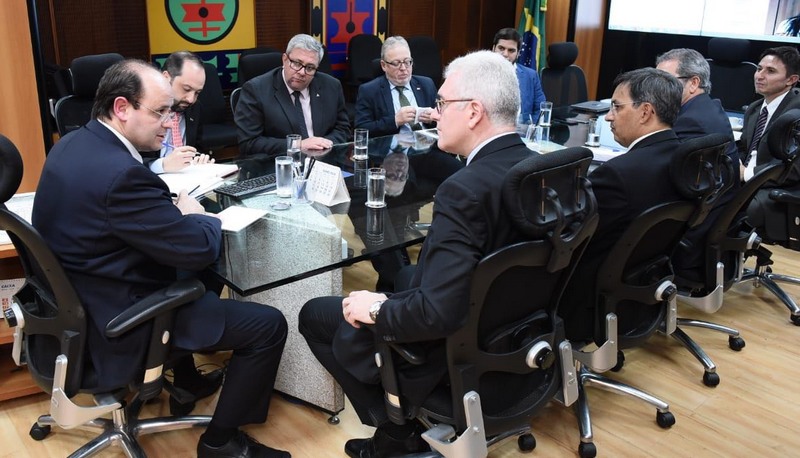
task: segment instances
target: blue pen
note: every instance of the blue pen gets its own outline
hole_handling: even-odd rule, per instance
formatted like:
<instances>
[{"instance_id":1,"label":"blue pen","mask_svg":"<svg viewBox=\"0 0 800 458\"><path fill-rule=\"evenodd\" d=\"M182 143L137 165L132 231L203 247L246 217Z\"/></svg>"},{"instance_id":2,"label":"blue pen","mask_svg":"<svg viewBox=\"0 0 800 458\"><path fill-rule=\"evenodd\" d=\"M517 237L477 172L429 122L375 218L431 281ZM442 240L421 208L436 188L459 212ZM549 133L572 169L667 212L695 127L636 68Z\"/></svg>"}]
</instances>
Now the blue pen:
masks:
<instances>
[{"instance_id":1,"label":"blue pen","mask_svg":"<svg viewBox=\"0 0 800 458\"><path fill-rule=\"evenodd\" d=\"M170 149L173 149L173 151L176 147L167 141L165 140L161 142L162 145ZM194 156L196 157L201 155L203 153L197 152L195 152ZM209 152L208 154L209 156L213 153Z\"/></svg>"}]
</instances>

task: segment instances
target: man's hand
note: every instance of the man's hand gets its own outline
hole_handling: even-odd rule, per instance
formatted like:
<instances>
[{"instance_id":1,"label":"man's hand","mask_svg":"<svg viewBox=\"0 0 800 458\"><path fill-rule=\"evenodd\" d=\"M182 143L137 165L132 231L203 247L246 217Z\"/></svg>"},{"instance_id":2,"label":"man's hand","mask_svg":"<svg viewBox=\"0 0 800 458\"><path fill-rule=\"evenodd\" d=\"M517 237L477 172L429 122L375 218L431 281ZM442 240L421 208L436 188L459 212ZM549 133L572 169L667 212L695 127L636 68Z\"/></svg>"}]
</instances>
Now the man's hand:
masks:
<instances>
[{"instance_id":1,"label":"man's hand","mask_svg":"<svg viewBox=\"0 0 800 458\"><path fill-rule=\"evenodd\" d=\"M413 123L416 116L416 108L412 106L405 106L407 107L402 107L396 112L395 117L395 124L399 127L405 124Z\"/></svg>"},{"instance_id":2,"label":"man's hand","mask_svg":"<svg viewBox=\"0 0 800 458\"><path fill-rule=\"evenodd\" d=\"M183 189L179 194L174 200L176 207L180 210L183 215L192 214L202 214L206 213L204 208L196 199L189 196L187 190Z\"/></svg>"},{"instance_id":3,"label":"man's hand","mask_svg":"<svg viewBox=\"0 0 800 458\"><path fill-rule=\"evenodd\" d=\"M164 157L162 165L165 172L174 172L179 171L188 166L194 162L197 151L194 147L188 146L181 146L175 148Z\"/></svg>"},{"instance_id":4,"label":"man's hand","mask_svg":"<svg viewBox=\"0 0 800 458\"><path fill-rule=\"evenodd\" d=\"M363 290L351 292L349 296L343 299L342 303L343 309L343 316L347 322L356 328L360 328L362 324L375 324L369 315L369 310L372 304L376 301L387 300L387 295Z\"/></svg>"},{"instance_id":5,"label":"man's hand","mask_svg":"<svg viewBox=\"0 0 800 458\"><path fill-rule=\"evenodd\" d=\"M309 137L301 141L301 150L321 150L331 148L333 144L331 140L321 137Z\"/></svg>"},{"instance_id":6,"label":"man's hand","mask_svg":"<svg viewBox=\"0 0 800 458\"><path fill-rule=\"evenodd\" d=\"M418 120L418 122L423 123L429 124L433 122L433 119L431 118L431 114L434 110L432 108L428 108L422 107L417 109L419 113Z\"/></svg>"}]
</instances>

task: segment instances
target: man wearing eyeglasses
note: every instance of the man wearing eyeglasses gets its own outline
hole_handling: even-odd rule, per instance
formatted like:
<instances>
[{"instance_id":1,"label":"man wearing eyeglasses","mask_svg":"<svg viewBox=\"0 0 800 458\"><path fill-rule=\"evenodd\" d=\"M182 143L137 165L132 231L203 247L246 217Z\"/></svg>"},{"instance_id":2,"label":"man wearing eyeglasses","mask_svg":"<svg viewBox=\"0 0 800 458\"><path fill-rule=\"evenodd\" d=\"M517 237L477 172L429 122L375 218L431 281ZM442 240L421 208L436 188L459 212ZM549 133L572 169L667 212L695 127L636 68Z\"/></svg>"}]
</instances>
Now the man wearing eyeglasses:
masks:
<instances>
[{"instance_id":1,"label":"man wearing eyeglasses","mask_svg":"<svg viewBox=\"0 0 800 458\"><path fill-rule=\"evenodd\" d=\"M418 406L447 375L442 339L458 330L464 323L468 314L471 278L479 260L497 249L524 240L502 205L501 186L509 168L536 153L529 150L515 132L519 100L516 76L511 65L500 56L489 51L479 51L456 59L447 68L432 120L438 123L440 148L466 159L467 165L444 181L437 189L431 225L408 288L387 296L381 293L354 291L347 298L331 297L313 299L304 305L299 317L299 329L314 354L341 385L362 422L378 428L372 438L348 440L344 447L347 456L359 458L402 456L423 451L428 447L420 436L421 427L412 421L404 425L395 425L387 417L378 369L374 362L375 339L391 342L412 343L426 361L399 374L406 384L402 394L411 405ZM371 331L361 324L373 325Z\"/></svg>"},{"instance_id":2,"label":"man wearing eyeglasses","mask_svg":"<svg viewBox=\"0 0 800 458\"><path fill-rule=\"evenodd\" d=\"M50 151L41 174L32 213L33 224L61 262L87 314L89 357L96 373L97 390L116 390L143 379L144 368L150 334L148 325L116 338L107 338L104 330L110 321L138 301L175 282L179 270L197 272L218 260L222 243L221 221L217 216L206 214L202 206L183 190L174 203L166 184L144 165L138 150L158 150L170 125L169 114L174 101L170 84L155 67L140 60L126 60L111 66L100 80L89 124L63 137ZM198 458L232 457L266 457L287 458L291 455L259 443L240 430L241 425L265 422L282 351L288 333L286 321L281 312L270 306L221 298L210 290L197 300L177 308L171 335L172 347L188 352L233 350L218 402L207 430L201 435L197 447Z\"/></svg>"},{"instance_id":3,"label":"man wearing eyeglasses","mask_svg":"<svg viewBox=\"0 0 800 458\"><path fill-rule=\"evenodd\" d=\"M402 130L409 132L413 129L433 127L431 111L436 95L436 88L433 80L427 77L413 75L413 61L407 41L401 35L386 38L382 46L380 65L386 75L363 84L359 88L356 103L355 127L369 129L371 137L396 134Z\"/></svg>"},{"instance_id":4,"label":"man wearing eyeglasses","mask_svg":"<svg viewBox=\"0 0 800 458\"><path fill-rule=\"evenodd\" d=\"M274 156L286 153L286 135L299 133L302 137L301 150L321 150L330 148L333 144L347 142L350 127L341 84L336 78L317 71L325 50L317 40L307 34L298 34L291 39L282 58L283 66L256 77L244 84L234 116L237 125L240 152L242 156L260 155Z\"/></svg>"}]
</instances>

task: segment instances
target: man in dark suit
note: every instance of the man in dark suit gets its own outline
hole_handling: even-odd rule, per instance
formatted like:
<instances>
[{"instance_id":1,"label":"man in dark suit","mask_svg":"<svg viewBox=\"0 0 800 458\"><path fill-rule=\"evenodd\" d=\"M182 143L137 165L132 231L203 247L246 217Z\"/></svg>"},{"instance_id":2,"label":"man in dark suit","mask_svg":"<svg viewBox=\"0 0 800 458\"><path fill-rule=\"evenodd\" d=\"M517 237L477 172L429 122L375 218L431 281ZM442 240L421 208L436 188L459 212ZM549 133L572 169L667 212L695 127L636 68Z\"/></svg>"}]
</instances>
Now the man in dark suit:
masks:
<instances>
[{"instance_id":1,"label":"man in dark suit","mask_svg":"<svg viewBox=\"0 0 800 458\"><path fill-rule=\"evenodd\" d=\"M657 69L666 71L676 77L683 85L681 107L672 129L681 141L714 133L725 135L730 140L726 153L734 166L734 170L738 169L740 161L730 122L718 99L711 99L710 67L707 60L696 50L685 48L678 48L666 52L656 58ZM703 223L690 229L672 257L673 265L678 274L693 279L703 267L705 239L706 233L716 220L722 208L732 199L739 187L740 180L736 171L733 176L725 177L725 185L731 185L727 192L718 198Z\"/></svg>"},{"instance_id":2,"label":"man in dark suit","mask_svg":"<svg viewBox=\"0 0 800 458\"><path fill-rule=\"evenodd\" d=\"M800 77L800 52L792 45L766 49L761 55L754 78L755 90L765 98L751 104L745 112L742 136L740 140L740 150L746 151L747 160L743 160L742 179L746 181L774 160L767 152L758 150L758 145L764 137L764 133L771 125L773 121L789 110L800 107L800 91L794 87ZM787 230L788 226L785 221L787 217L785 205L774 202L769 197L770 187L759 189L747 208L748 223L768 239L779 241L786 240L788 236ZM798 186L798 178L795 172L782 184L783 188L795 190Z\"/></svg>"},{"instance_id":3,"label":"man in dark suit","mask_svg":"<svg viewBox=\"0 0 800 458\"><path fill-rule=\"evenodd\" d=\"M362 422L378 428L373 438L349 440L344 447L348 456L359 458L393 456L424 450L426 446L419 436L419 427L413 422L400 426L391 423L386 416L378 369L374 363L374 339L411 343L427 359L423 365L400 369L404 397L417 406L446 376L446 364L442 339L462 326L467 316L471 274L480 259L499 248L523 240L523 235L517 232L502 205L500 188L507 171L518 162L535 154L526 148L515 131L515 119L520 105L516 77L512 68L500 55L487 51L479 51L454 60L447 68L432 117L439 129L439 147L467 159L467 165L442 183L436 192L433 218L409 289L388 296L366 291L354 291L346 298L319 298L309 301L301 311L299 328L315 355L342 386ZM371 331L361 323L374 325Z\"/></svg>"},{"instance_id":4,"label":"man in dark suit","mask_svg":"<svg viewBox=\"0 0 800 458\"><path fill-rule=\"evenodd\" d=\"M385 75L363 84L359 88L356 103L355 127L368 129L371 136L393 135L405 130L410 132L412 128L432 127L431 114L436 95L436 88L432 79L424 76L412 76L413 61L407 41L401 35L386 38L382 46L380 64Z\"/></svg>"},{"instance_id":5,"label":"man in dark suit","mask_svg":"<svg viewBox=\"0 0 800 458\"><path fill-rule=\"evenodd\" d=\"M33 224L60 260L82 302L89 319L88 347L92 364L97 372L98 389L115 389L143 376L145 349L149 336L148 326L119 338L109 339L102 333L110 320L133 303L176 280L178 270L199 271L219 258L222 240L220 218L205 213L201 205L183 190L174 203L165 183L143 165L139 150L157 150L170 124L173 95L168 81L150 64L131 59L111 66L100 81L90 123L62 138L50 152L42 172L33 209ZM264 422L287 332L286 320L277 309L263 305L220 298L210 291L199 299L178 309L171 340L177 349L188 351L213 351L234 350L210 426L198 441L198 457L289 457L287 453L257 443L238 428L244 424Z\"/></svg>"},{"instance_id":6,"label":"man in dark suit","mask_svg":"<svg viewBox=\"0 0 800 458\"><path fill-rule=\"evenodd\" d=\"M154 173L173 172L180 170L193 163L202 163L215 162L206 154L197 155L198 151L203 150L198 140L201 129L199 119L200 111L195 109L198 97L205 84L205 72L202 60L196 55L188 51L176 51L169 55L162 66L162 73L169 82L172 88L174 99L172 109L175 114L171 120L171 124L166 134L165 139L160 150L151 152L141 152L145 162Z\"/></svg>"},{"instance_id":7,"label":"man in dark suit","mask_svg":"<svg viewBox=\"0 0 800 458\"><path fill-rule=\"evenodd\" d=\"M310 35L298 34L291 39L282 58L284 65L244 83L234 116L237 125L240 154L244 156L259 154L274 156L286 153L286 135L299 133L302 137L301 150L320 150L330 148L333 144L347 141L350 129L341 83L334 77L317 71L324 52L321 44Z\"/></svg>"},{"instance_id":8,"label":"man in dark suit","mask_svg":"<svg viewBox=\"0 0 800 458\"><path fill-rule=\"evenodd\" d=\"M651 68L645 68L621 74L616 79L610 110L604 118L610 122L615 141L628 148L627 152L604 163L588 175L598 204L599 224L579 263L562 300L560 311L565 321L568 339L583 339L591 335L593 323L586 319L587 309L593 307L597 269L632 221L645 210L659 204L684 199L670 181L669 166L673 153L679 145L679 139L671 128L679 112L683 88L677 79L666 72Z\"/></svg>"},{"instance_id":9,"label":"man in dark suit","mask_svg":"<svg viewBox=\"0 0 800 458\"><path fill-rule=\"evenodd\" d=\"M503 28L494 35L492 50L502 55L515 66L521 99L521 109L518 121L524 124L537 124L540 110L540 103L546 101L546 97L541 86L541 82L537 71L533 69L517 63L522 40L517 30L513 28Z\"/></svg>"}]
</instances>

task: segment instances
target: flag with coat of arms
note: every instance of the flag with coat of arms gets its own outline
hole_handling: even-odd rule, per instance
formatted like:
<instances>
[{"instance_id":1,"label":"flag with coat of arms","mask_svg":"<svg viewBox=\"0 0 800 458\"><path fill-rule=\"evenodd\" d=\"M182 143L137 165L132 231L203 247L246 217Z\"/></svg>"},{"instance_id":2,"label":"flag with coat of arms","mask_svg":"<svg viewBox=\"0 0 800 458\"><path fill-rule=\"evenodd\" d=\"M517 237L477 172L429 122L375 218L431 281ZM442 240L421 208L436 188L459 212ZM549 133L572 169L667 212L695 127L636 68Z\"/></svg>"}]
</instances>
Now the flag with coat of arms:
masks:
<instances>
[{"instance_id":1,"label":"flag with coat of arms","mask_svg":"<svg viewBox=\"0 0 800 458\"><path fill-rule=\"evenodd\" d=\"M538 70L544 67L544 58L546 54L545 43L545 14L547 10L547 0L525 0L519 19L518 31L522 37L522 44L520 48L520 53L517 62L528 67Z\"/></svg>"}]
</instances>

